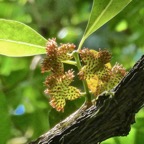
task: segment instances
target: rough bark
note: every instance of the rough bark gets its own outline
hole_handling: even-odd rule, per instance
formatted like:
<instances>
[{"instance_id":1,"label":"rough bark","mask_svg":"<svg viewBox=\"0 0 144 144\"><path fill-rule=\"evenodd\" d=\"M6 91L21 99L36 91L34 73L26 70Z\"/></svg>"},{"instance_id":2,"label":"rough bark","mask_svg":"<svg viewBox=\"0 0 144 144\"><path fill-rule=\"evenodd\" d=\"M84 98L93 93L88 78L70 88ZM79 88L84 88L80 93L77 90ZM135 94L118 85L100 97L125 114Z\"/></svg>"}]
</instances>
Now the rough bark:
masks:
<instances>
[{"instance_id":1,"label":"rough bark","mask_svg":"<svg viewBox=\"0 0 144 144\"><path fill-rule=\"evenodd\" d=\"M144 55L142 57L122 80L112 91L114 94L104 92L99 96L94 105L87 109L86 110L84 106L57 125L46 133L39 137L36 141L30 142L30 144L97 144L111 137L118 136L124 136L128 135L131 126L135 121L135 114L143 107L144 103Z\"/></svg>"}]
</instances>

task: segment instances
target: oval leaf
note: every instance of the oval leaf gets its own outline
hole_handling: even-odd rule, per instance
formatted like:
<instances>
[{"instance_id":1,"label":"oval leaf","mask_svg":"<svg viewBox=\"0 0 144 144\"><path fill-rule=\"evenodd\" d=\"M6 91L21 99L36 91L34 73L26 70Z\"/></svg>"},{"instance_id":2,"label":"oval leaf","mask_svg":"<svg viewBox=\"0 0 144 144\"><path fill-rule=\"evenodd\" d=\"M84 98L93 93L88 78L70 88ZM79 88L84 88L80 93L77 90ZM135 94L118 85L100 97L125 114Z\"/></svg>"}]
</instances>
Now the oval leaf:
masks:
<instances>
[{"instance_id":1,"label":"oval leaf","mask_svg":"<svg viewBox=\"0 0 144 144\"><path fill-rule=\"evenodd\" d=\"M125 7L133 0L120 0L122 1L118 0L94 0L93 3L93 8L92 6L91 14L89 19L88 24L82 39L80 43L79 48L81 47L83 43L89 35L90 35L103 25L111 19L116 15Z\"/></svg>"},{"instance_id":2,"label":"oval leaf","mask_svg":"<svg viewBox=\"0 0 144 144\"><path fill-rule=\"evenodd\" d=\"M14 57L28 56L41 54L45 54L45 47L47 40L31 28L24 24L16 21L10 20L0 19L0 54L8 56L16 56Z\"/></svg>"}]
</instances>

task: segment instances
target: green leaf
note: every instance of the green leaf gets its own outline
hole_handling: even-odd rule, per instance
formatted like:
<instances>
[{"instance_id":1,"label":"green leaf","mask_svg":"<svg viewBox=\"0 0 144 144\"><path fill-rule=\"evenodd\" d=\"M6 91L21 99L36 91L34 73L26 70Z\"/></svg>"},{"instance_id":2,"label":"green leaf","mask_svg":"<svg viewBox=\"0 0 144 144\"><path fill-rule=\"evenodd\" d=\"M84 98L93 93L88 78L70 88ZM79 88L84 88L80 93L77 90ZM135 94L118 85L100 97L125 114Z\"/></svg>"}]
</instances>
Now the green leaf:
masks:
<instances>
[{"instance_id":1,"label":"green leaf","mask_svg":"<svg viewBox=\"0 0 144 144\"><path fill-rule=\"evenodd\" d=\"M0 118L1 116L0 121L0 142L1 144L5 144L6 143L10 136L11 127L10 126L10 118L8 112L7 104L5 95L1 92L0 93Z\"/></svg>"},{"instance_id":2,"label":"green leaf","mask_svg":"<svg viewBox=\"0 0 144 144\"><path fill-rule=\"evenodd\" d=\"M23 56L28 56L41 54L45 54L45 48L47 40L44 38L39 34L31 28L24 24L16 21L10 20L0 19L0 54L8 56L20 57Z\"/></svg>"},{"instance_id":3,"label":"green leaf","mask_svg":"<svg viewBox=\"0 0 144 144\"><path fill-rule=\"evenodd\" d=\"M8 56L13 56L17 57L24 56L30 56L40 54L44 54L45 52L45 47L40 46L38 45L34 45L29 43L19 42L7 40L0 39L0 54L2 54Z\"/></svg>"},{"instance_id":4,"label":"green leaf","mask_svg":"<svg viewBox=\"0 0 144 144\"><path fill-rule=\"evenodd\" d=\"M82 39L80 43L79 48L80 49L82 45L88 36L90 35L103 25L111 19L116 15L125 7L133 0L120 0L122 1L118 0L94 0L93 2L93 6L91 12L90 18L89 19L88 24Z\"/></svg>"}]
</instances>

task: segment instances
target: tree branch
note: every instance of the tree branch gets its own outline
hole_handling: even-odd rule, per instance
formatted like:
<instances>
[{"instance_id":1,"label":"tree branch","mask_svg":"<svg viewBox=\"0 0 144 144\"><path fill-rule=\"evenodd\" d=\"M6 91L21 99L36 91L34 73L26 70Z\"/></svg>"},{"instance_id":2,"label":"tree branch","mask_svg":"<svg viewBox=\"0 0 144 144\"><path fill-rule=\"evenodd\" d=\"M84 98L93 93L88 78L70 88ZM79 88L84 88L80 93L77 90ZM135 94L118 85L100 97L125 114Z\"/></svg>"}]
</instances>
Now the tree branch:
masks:
<instances>
[{"instance_id":1,"label":"tree branch","mask_svg":"<svg viewBox=\"0 0 144 144\"><path fill-rule=\"evenodd\" d=\"M58 124L53 128L46 133L41 136L35 141L29 144L97 144L111 137L118 136L124 136L129 134L131 124L135 123L135 114L143 107L144 103L144 55L134 66L130 71L125 77L111 92L114 92L114 96L110 93L105 92L100 95L96 101L94 105L87 109L83 106L78 110L63 121Z\"/></svg>"}]
</instances>

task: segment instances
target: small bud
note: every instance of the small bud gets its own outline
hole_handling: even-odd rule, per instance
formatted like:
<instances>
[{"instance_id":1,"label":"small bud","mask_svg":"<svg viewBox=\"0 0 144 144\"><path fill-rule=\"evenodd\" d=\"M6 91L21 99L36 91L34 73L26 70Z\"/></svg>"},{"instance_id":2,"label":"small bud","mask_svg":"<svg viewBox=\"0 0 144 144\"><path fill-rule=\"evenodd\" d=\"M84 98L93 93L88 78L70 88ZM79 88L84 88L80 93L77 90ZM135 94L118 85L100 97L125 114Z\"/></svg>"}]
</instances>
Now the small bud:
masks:
<instances>
[{"instance_id":1,"label":"small bud","mask_svg":"<svg viewBox=\"0 0 144 144\"><path fill-rule=\"evenodd\" d=\"M103 64L109 63L111 59L111 54L106 50L99 50L98 55L99 62Z\"/></svg>"},{"instance_id":2,"label":"small bud","mask_svg":"<svg viewBox=\"0 0 144 144\"><path fill-rule=\"evenodd\" d=\"M58 49L58 59L62 61L69 60L73 58L73 57L69 54L73 52L76 46L73 44L68 44L70 43L66 44L61 44L60 48L59 46Z\"/></svg>"}]
</instances>

